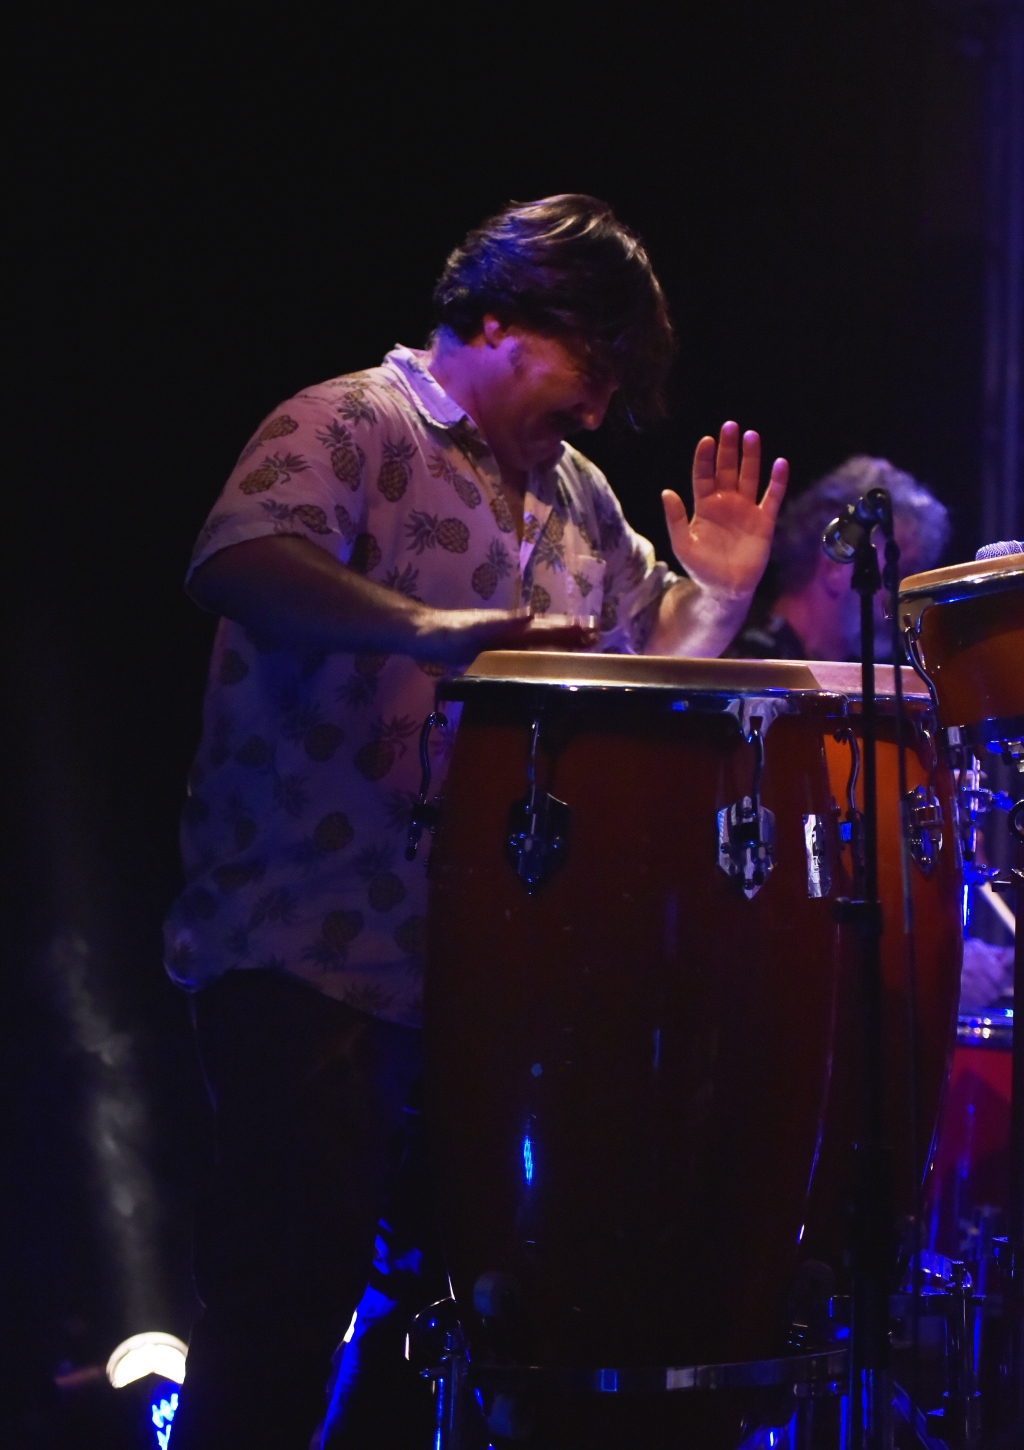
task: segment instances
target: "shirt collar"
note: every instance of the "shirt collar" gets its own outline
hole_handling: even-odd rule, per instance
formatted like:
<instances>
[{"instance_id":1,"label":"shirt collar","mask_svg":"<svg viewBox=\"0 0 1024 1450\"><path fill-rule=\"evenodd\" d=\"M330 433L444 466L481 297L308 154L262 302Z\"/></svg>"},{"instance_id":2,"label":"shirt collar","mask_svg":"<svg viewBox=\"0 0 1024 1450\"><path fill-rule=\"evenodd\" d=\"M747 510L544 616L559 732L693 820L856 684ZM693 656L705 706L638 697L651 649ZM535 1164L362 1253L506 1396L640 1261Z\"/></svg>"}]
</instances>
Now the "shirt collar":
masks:
<instances>
[{"instance_id":1,"label":"shirt collar","mask_svg":"<svg viewBox=\"0 0 1024 1450\"><path fill-rule=\"evenodd\" d=\"M417 409L427 422L443 429L450 429L460 424L476 432L476 426L466 411L449 396L430 372L426 362L427 353L397 344L386 356L385 363L393 366L400 374Z\"/></svg>"}]
</instances>

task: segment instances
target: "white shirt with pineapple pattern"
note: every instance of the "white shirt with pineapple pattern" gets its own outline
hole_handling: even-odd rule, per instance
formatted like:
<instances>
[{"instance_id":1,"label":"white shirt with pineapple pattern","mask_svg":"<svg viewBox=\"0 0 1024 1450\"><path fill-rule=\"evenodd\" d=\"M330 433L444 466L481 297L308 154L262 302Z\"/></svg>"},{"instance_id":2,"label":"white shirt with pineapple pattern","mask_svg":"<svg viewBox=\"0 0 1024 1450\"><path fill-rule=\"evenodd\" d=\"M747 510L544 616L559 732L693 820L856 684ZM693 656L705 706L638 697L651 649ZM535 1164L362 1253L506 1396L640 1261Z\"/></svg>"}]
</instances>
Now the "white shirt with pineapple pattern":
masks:
<instances>
[{"instance_id":1,"label":"white shirt with pineapple pattern","mask_svg":"<svg viewBox=\"0 0 1024 1450\"><path fill-rule=\"evenodd\" d=\"M419 1023L426 912L425 844L413 864L403 858L409 808L419 788L418 738L443 669L399 655L299 653L222 618L217 631L205 701L201 744L191 774L181 828L187 885L166 923L166 962L173 980L193 991L231 969L266 968L287 971L359 1009L408 1026ZM274 411L243 452L196 543L190 571L228 545L276 533L299 534L373 581L439 608L496 607L600 618L600 651L640 652L663 593L675 577L627 523L603 474L567 444L555 466L530 477L521 544L499 484L495 460L473 422L429 374L423 354L399 346L376 368L312 386ZM440 782L455 729L433 733L434 785Z\"/></svg>"}]
</instances>

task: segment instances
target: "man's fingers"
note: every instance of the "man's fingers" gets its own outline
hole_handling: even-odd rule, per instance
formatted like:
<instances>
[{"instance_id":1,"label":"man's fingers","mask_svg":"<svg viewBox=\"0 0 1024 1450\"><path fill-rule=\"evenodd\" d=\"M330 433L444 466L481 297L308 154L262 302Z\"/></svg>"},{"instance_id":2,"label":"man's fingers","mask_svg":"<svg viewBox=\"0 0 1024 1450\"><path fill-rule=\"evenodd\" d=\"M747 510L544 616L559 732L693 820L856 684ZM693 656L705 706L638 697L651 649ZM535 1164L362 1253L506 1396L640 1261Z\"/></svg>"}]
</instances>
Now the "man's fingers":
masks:
<instances>
[{"instance_id":1,"label":"man's fingers","mask_svg":"<svg viewBox=\"0 0 1024 1450\"><path fill-rule=\"evenodd\" d=\"M596 644L599 636L598 621L592 616L585 619L572 619L563 615L552 618L534 617L529 631L524 638L524 647L536 649L563 650L587 649Z\"/></svg>"},{"instance_id":2,"label":"man's fingers","mask_svg":"<svg viewBox=\"0 0 1024 1450\"><path fill-rule=\"evenodd\" d=\"M716 444L714 438L705 435L699 442L695 451L692 475L693 490L695 499L707 496L715 491L715 466Z\"/></svg>"},{"instance_id":3,"label":"man's fingers","mask_svg":"<svg viewBox=\"0 0 1024 1450\"><path fill-rule=\"evenodd\" d=\"M477 627L474 643L476 651L488 649L532 649L569 650L590 648L597 642L599 634L598 621L593 617L578 618L562 615L548 617L518 614L512 617Z\"/></svg>"},{"instance_id":4,"label":"man's fingers","mask_svg":"<svg viewBox=\"0 0 1024 1450\"><path fill-rule=\"evenodd\" d=\"M717 459L715 472L717 488L721 491L732 491L737 489L739 478L739 426L733 421L728 421L723 424L720 432Z\"/></svg>"},{"instance_id":5,"label":"man's fingers","mask_svg":"<svg viewBox=\"0 0 1024 1450\"><path fill-rule=\"evenodd\" d=\"M774 527L785 496L788 482L789 468L787 460L780 458L774 461L768 486L759 506Z\"/></svg>"},{"instance_id":6,"label":"man's fingers","mask_svg":"<svg viewBox=\"0 0 1024 1450\"><path fill-rule=\"evenodd\" d=\"M761 453L761 441L756 431L750 430L743 434L742 459L739 472L738 489L741 494L752 501L756 501L760 477Z\"/></svg>"},{"instance_id":7,"label":"man's fingers","mask_svg":"<svg viewBox=\"0 0 1024 1450\"><path fill-rule=\"evenodd\" d=\"M689 517L684 503L680 496L673 490L663 490L661 495L667 524L670 534L679 526L687 527L689 523Z\"/></svg>"}]
</instances>

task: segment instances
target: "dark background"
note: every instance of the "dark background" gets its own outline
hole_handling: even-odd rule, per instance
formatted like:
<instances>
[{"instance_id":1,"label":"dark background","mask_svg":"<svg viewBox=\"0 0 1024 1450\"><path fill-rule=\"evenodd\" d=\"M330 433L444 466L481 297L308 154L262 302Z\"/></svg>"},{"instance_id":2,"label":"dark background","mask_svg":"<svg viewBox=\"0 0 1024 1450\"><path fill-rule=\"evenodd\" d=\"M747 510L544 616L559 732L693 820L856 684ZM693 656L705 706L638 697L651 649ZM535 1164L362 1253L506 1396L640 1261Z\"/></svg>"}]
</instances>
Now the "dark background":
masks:
<instances>
[{"instance_id":1,"label":"dark background","mask_svg":"<svg viewBox=\"0 0 1024 1450\"><path fill-rule=\"evenodd\" d=\"M930 484L954 513L953 559L970 557L979 539L984 254L982 92L986 24L926 3L775 2L653 14L531 8L401 20L397 11L247 15L230 37L167 10L88 20L42 14L20 48L18 267L13 294L27 301L28 332L19 357L25 459L8 463L7 794L2 994L0 1280L5 1443L56 1444L57 1368L101 1362L125 1334L160 1327L186 1337L195 1309L188 1278L188 1215L209 1157L209 1125L183 997L160 969L160 920L178 885L176 829L214 623L186 601L180 585L193 539L251 429L272 406L305 384L377 362L394 341L424 342L432 281L463 231L506 201L574 189L602 195L645 238L681 334L671 421L645 438L594 437L586 449L609 473L631 520L666 552L658 490L684 484L695 439L733 416L790 459L797 489L856 450L885 455Z\"/></svg>"}]
</instances>

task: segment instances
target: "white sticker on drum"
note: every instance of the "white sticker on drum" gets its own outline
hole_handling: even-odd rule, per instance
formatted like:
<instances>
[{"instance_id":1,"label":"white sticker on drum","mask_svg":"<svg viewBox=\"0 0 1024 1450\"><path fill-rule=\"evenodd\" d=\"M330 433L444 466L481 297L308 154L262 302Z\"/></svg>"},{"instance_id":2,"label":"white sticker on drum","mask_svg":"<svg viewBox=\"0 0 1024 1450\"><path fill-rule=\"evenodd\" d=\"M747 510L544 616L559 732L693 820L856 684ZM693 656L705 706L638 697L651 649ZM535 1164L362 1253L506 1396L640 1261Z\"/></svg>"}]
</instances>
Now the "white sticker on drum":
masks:
<instances>
[{"instance_id":1,"label":"white sticker on drum","mask_svg":"<svg viewBox=\"0 0 1024 1450\"><path fill-rule=\"evenodd\" d=\"M807 888L809 897L816 898L827 896L831 889L831 880L827 854L825 817L815 814L808 814L803 816L805 846L807 869Z\"/></svg>"}]
</instances>

